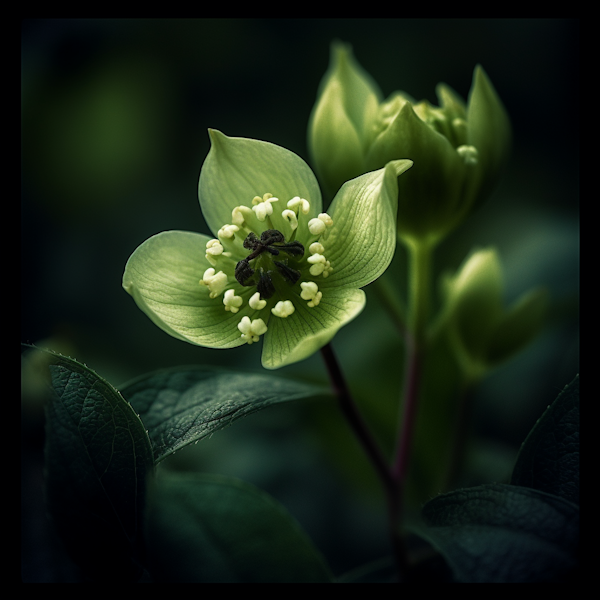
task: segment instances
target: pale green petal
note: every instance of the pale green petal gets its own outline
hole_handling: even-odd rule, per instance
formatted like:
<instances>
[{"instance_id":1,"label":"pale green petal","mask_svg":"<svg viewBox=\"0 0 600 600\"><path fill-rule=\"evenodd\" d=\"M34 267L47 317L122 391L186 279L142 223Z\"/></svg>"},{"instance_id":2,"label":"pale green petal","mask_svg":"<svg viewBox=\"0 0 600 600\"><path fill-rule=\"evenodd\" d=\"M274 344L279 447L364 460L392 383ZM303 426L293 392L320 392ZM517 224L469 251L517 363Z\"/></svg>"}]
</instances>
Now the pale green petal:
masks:
<instances>
[{"instance_id":1,"label":"pale green petal","mask_svg":"<svg viewBox=\"0 0 600 600\"><path fill-rule=\"evenodd\" d=\"M447 288L450 292L448 302L457 335L461 343L469 355L478 359L485 357L492 338L502 317L503 311L502 297L503 289L503 277L501 264L496 250L492 248L473 252L460 269Z\"/></svg>"},{"instance_id":2,"label":"pale green petal","mask_svg":"<svg viewBox=\"0 0 600 600\"><path fill-rule=\"evenodd\" d=\"M467 114L468 130L468 143L478 149L480 168L483 177L482 186L478 195L478 202L482 201L491 191L496 184L501 173L508 159L512 138L510 121L507 113L497 93L482 67L478 65L474 70L473 82L469 95Z\"/></svg>"},{"instance_id":3,"label":"pale green petal","mask_svg":"<svg viewBox=\"0 0 600 600\"><path fill-rule=\"evenodd\" d=\"M464 100L449 86L443 83L439 83L436 87L436 94L438 98L439 106L444 109L445 114L451 119L458 118L466 120L466 106Z\"/></svg>"},{"instance_id":4,"label":"pale green petal","mask_svg":"<svg viewBox=\"0 0 600 600\"><path fill-rule=\"evenodd\" d=\"M398 180L399 197L398 216L398 234L404 237L433 241L440 238L458 222L469 208L471 199L464 194L465 179L467 174L467 167L446 137L435 131L418 117L410 103L406 103L389 127L375 140L367 157L367 168L380 168L390 160L409 157L414 163L412 169Z\"/></svg>"},{"instance_id":5,"label":"pale green petal","mask_svg":"<svg viewBox=\"0 0 600 600\"><path fill-rule=\"evenodd\" d=\"M408 160L399 160L388 163L385 168L363 175L344 184L336 196L331 206L330 213L333 219L333 225L322 241L325 248L325 256L331 262L333 273L319 284L326 288L343 286L358 288L363 287L377 278L387 269L393 257L396 246L396 214L398 199L398 176L411 167L412 162Z\"/></svg>"},{"instance_id":6,"label":"pale green petal","mask_svg":"<svg viewBox=\"0 0 600 600\"><path fill-rule=\"evenodd\" d=\"M365 140L376 119L379 105L383 101L383 96L376 82L358 62L354 57L351 45L338 42L333 42L331 52L330 68L323 80L336 79L341 84L343 108L357 131L361 140Z\"/></svg>"},{"instance_id":7,"label":"pale green petal","mask_svg":"<svg viewBox=\"0 0 600 600\"><path fill-rule=\"evenodd\" d=\"M299 196L309 201L311 205L310 217L316 216L322 209L321 193L315 176L305 161L291 151L267 142L243 138L231 138L212 128L209 132L211 140L211 148L202 168L199 181L199 198L203 216L214 235L225 224L231 224L231 213L234 207L242 205L250 206L254 197L269 193L286 203L295 196Z\"/></svg>"},{"instance_id":8,"label":"pale green petal","mask_svg":"<svg viewBox=\"0 0 600 600\"><path fill-rule=\"evenodd\" d=\"M244 343L236 326L249 309L247 305L235 315L225 310L220 298L210 299L207 287L199 283L206 269L211 266L205 258L206 243L210 238L201 234L183 231L166 231L150 238L137 248L128 260L123 277L123 287L134 299L140 309L158 326L173 337L198 345L214 348L231 348Z\"/></svg>"},{"instance_id":9,"label":"pale green petal","mask_svg":"<svg viewBox=\"0 0 600 600\"><path fill-rule=\"evenodd\" d=\"M308 145L313 164L326 192L333 195L344 182L363 172L364 161L362 144L356 129L345 110L343 105L341 83L336 79L331 79L321 95L310 117L308 128Z\"/></svg>"},{"instance_id":10,"label":"pale green petal","mask_svg":"<svg viewBox=\"0 0 600 600\"><path fill-rule=\"evenodd\" d=\"M298 295L293 301L296 311L287 318L272 317L269 321L268 330L265 336L262 357L262 366L268 369L276 369L305 359L329 342L340 328L356 317L364 308L366 301L364 291L357 289L332 288L325 290L319 306L310 308Z\"/></svg>"}]
</instances>

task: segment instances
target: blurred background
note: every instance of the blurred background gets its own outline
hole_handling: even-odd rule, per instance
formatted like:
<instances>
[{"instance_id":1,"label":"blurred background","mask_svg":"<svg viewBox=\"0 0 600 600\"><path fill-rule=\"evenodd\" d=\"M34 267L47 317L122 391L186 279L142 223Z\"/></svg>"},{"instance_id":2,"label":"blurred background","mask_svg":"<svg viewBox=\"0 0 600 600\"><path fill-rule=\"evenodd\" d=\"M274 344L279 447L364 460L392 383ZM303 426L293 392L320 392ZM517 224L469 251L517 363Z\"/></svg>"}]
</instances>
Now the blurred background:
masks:
<instances>
[{"instance_id":1,"label":"blurred background","mask_svg":"<svg viewBox=\"0 0 600 600\"><path fill-rule=\"evenodd\" d=\"M155 369L185 364L210 364L261 370L258 346L221 351L195 347L173 339L153 325L120 286L127 257L148 237L163 230L180 229L209 233L197 201L198 174L209 149L209 126L229 135L265 140L292 150L307 161L306 127L320 81L328 66L331 40L349 42L359 63L373 76L386 96L398 89L437 104L435 85L443 80L466 100L475 64L483 65L505 105L513 123L514 149L505 178L488 202L444 242L435 256L435 274L457 269L473 247L497 246L504 264L507 304L535 285L548 287L553 303L548 326L535 343L492 374L474 392L474 447L468 484L507 480L520 444L545 407L578 372L579 206L579 20L511 20L281 19L115 20L42 19L22 21L21 341L62 352L85 363L116 386ZM269 491L299 519L338 574L388 553L384 505L379 488L333 405L278 406L252 416L172 459L165 468L194 469L236 475ZM361 317L340 331L332 343L356 397L386 447L391 450L389 423L394 422L401 385L402 342L368 287L368 306ZM24 370L22 390L23 470L23 578L30 581L58 581L74 577L60 556L40 505L43 411L30 363ZM279 371L275 375L328 382L319 354ZM405 277L401 251L386 275L391 281ZM415 508L441 489L415 486ZM421 423L422 438L438 424Z\"/></svg>"}]
</instances>

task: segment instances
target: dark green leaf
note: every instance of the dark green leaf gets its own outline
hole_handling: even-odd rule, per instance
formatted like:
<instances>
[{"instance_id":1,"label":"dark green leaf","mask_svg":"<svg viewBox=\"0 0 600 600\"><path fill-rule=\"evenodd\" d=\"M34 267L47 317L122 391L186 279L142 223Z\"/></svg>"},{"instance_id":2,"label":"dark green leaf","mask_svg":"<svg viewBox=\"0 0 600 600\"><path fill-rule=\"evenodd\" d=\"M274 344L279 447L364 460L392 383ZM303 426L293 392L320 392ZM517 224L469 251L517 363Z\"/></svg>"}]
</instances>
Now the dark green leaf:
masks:
<instances>
[{"instance_id":1,"label":"dark green leaf","mask_svg":"<svg viewBox=\"0 0 600 600\"><path fill-rule=\"evenodd\" d=\"M150 499L148 525L148 546L149 570L155 582L245 582L249 583L268 582L331 582L332 578L324 561L297 523L279 503L262 491L239 480L218 475L188 473L159 476Z\"/></svg>"},{"instance_id":2,"label":"dark green leaf","mask_svg":"<svg viewBox=\"0 0 600 600\"><path fill-rule=\"evenodd\" d=\"M148 430L152 441L155 460L160 461L179 449L229 425L237 419L274 404L294 400L330 394L326 388L289 380L269 374L246 373L206 367L182 367L160 371L143 376L123 387L121 391L140 416Z\"/></svg>"},{"instance_id":3,"label":"dark green leaf","mask_svg":"<svg viewBox=\"0 0 600 600\"><path fill-rule=\"evenodd\" d=\"M47 504L49 512L68 551L87 576L93 579L107 581L136 580L142 573L141 560L143 515L146 495L146 477L153 464L150 442L142 422L116 389L90 369L74 360L49 352L51 377L53 392L46 408L46 438L45 455Z\"/></svg>"},{"instance_id":4,"label":"dark green leaf","mask_svg":"<svg viewBox=\"0 0 600 600\"><path fill-rule=\"evenodd\" d=\"M579 511L576 505L559 497L533 489L507 485L491 484L460 490L439 496L425 505L423 515L428 526L420 534L442 553L452 570L457 581L468 582L530 582L567 580L574 574L578 564L577 553L579 537Z\"/></svg>"},{"instance_id":5,"label":"dark green leaf","mask_svg":"<svg viewBox=\"0 0 600 600\"><path fill-rule=\"evenodd\" d=\"M398 581L398 572L393 557L386 557L359 567L348 572L337 578L337 583L393 583Z\"/></svg>"},{"instance_id":6,"label":"dark green leaf","mask_svg":"<svg viewBox=\"0 0 600 600\"><path fill-rule=\"evenodd\" d=\"M512 475L512 484L533 488L553 494L579 504L579 375L571 383L567 385L534 426L521 447Z\"/></svg>"}]
</instances>

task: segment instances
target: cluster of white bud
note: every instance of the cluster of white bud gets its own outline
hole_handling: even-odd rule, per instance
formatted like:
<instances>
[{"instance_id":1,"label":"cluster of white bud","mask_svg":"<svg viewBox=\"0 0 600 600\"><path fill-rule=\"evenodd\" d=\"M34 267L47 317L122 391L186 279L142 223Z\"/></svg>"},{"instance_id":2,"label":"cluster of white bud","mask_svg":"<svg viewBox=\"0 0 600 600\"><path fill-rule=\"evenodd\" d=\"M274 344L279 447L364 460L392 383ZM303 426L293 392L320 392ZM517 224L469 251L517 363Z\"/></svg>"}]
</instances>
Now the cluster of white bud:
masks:
<instances>
[{"instance_id":1,"label":"cluster of white bud","mask_svg":"<svg viewBox=\"0 0 600 600\"><path fill-rule=\"evenodd\" d=\"M307 258L307 261L311 266L309 271L311 275L316 276L321 275L326 279L333 270L330 263L323 254L325 250L323 245L318 242L314 242L309 248L311 256Z\"/></svg>"},{"instance_id":2,"label":"cluster of white bud","mask_svg":"<svg viewBox=\"0 0 600 600\"><path fill-rule=\"evenodd\" d=\"M330 263L324 256L325 248L319 239L333 224L332 218L325 212L307 221L303 230L306 236L306 227L311 239L304 241L295 239L300 219L311 213L309 200L296 196L280 207L278 198L267 192L262 196L254 196L251 207L240 205L232 210L231 224L225 224L218 231L218 239L209 240L206 245L206 259L214 268L207 269L200 283L208 287L210 298L216 298L225 292L223 298L224 309L234 314L240 311L244 303L243 295L236 295L236 288L230 285L230 269L244 263L232 258L238 255L240 249L253 249L251 253L257 256L257 247L247 246L249 236L254 235L254 240L260 239L260 233L273 228L277 232L281 229L281 239L287 238L286 246L295 249L303 243L310 243L308 256L304 260L309 263L308 271L303 271L300 264L289 265L288 271L295 271L299 278L302 271L305 275L327 277L333 270ZM274 317L286 318L294 314L296 308L291 300L279 300L273 305L268 303L269 294L264 299L257 290L248 300L249 307L257 313L270 306L270 312ZM268 330L264 319L244 316L238 324L242 339L249 344L256 342ZM307 280L299 282L302 289L300 296L310 308L318 307L323 295L316 282ZM267 250L276 257L284 251L282 242L280 250L277 242L269 248L258 251L269 257ZM235 278L243 285L254 285L243 278L241 282L236 270ZM275 263L281 271L288 266L286 258L284 263ZM251 278L254 264L246 261L245 267L249 269ZM286 229L282 227L282 222L287 222Z\"/></svg>"}]
</instances>

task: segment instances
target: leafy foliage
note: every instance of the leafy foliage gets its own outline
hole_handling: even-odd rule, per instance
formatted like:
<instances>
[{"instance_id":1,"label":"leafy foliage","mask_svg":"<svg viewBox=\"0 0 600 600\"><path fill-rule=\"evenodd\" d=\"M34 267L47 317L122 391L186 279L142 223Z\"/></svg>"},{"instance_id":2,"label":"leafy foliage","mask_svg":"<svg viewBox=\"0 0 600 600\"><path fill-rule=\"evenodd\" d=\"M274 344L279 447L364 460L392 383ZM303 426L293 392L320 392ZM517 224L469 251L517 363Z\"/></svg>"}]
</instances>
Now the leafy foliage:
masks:
<instances>
[{"instance_id":1,"label":"leafy foliage","mask_svg":"<svg viewBox=\"0 0 600 600\"><path fill-rule=\"evenodd\" d=\"M456 491L441 495L426 504L422 511L428 527L419 532L440 551L453 571L455 580L466 582L529 582L570 580L578 571L579 519L578 495L579 485L579 380L578 376L563 391L535 425L523 444L514 469L511 485L490 484Z\"/></svg>"},{"instance_id":2,"label":"leafy foliage","mask_svg":"<svg viewBox=\"0 0 600 600\"><path fill-rule=\"evenodd\" d=\"M268 375L240 372L204 367L183 367L154 372L136 379L123 387L122 391L148 428L153 447L155 460L159 462L177 450L191 443L196 442L229 425L236 420L273 404L312 397L331 395L327 388Z\"/></svg>"},{"instance_id":3,"label":"leafy foliage","mask_svg":"<svg viewBox=\"0 0 600 600\"><path fill-rule=\"evenodd\" d=\"M140 377L122 389L131 404L108 382L80 362L47 351L51 375L51 398L47 405L46 480L49 512L73 560L80 566L85 578L100 581L137 581L144 573L155 581L186 582L326 582L332 580L327 565L291 515L271 497L243 481L207 474L153 476L155 463L187 444L201 439L241 417L279 402L322 395L327 392L320 387L263 375L197 368L166 370Z\"/></svg>"},{"instance_id":4,"label":"leafy foliage","mask_svg":"<svg viewBox=\"0 0 600 600\"><path fill-rule=\"evenodd\" d=\"M89 578L108 580L135 580L142 574L143 542L142 536L146 491L146 477L154 465L149 439L142 423L131 407L108 382L80 363L55 354L50 368L53 392L46 409L46 484L48 509L69 553Z\"/></svg>"}]
</instances>

